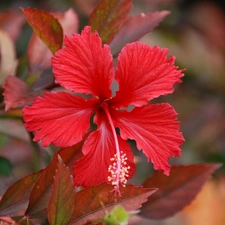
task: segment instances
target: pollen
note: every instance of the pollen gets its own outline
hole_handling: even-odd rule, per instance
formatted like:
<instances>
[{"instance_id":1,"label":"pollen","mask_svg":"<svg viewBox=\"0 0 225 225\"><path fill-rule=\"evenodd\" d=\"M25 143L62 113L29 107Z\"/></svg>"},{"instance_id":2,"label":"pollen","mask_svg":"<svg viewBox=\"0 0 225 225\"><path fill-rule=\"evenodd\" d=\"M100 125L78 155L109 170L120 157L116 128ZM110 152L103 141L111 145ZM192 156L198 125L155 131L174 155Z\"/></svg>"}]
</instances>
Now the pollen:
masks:
<instances>
[{"instance_id":1,"label":"pollen","mask_svg":"<svg viewBox=\"0 0 225 225\"><path fill-rule=\"evenodd\" d=\"M129 172L130 166L127 165L127 161L128 159L126 155L126 154L121 151L120 153L120 157L119 159L117 154L114 154L114 157L109 160L113 163L109 166L108 171L110 174L110 176L108 176L108 181L114 186L118 186L119 182L123 187L125 187L129 176Z\"/></svg>"}]
</instances>

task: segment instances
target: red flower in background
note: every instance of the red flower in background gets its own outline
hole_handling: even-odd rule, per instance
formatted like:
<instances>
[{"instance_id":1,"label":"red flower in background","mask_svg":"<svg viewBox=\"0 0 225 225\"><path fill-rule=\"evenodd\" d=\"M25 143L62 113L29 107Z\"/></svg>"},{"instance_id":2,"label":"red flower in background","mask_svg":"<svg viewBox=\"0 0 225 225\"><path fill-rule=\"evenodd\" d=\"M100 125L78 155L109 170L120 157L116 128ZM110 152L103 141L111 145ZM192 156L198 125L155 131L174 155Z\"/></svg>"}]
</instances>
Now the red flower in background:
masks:
<instances>
[{"instance_id":1,"label":"red flower in background","mask_svg":"<svg viewBox=\"0 0 225 225\"><path fill-rule=\"evenodd\" d=\"M52 59L53 71L57 83L70 91L78 93L91 94L91 98L85 99L79 96L75 96L67 92L45 93L44 98L38 97L31 107L25 107L23 111L24 115L25 125L28 131L36 132L34 141L42 141L42 145L46 146L51 143L60 147L67 147L78 143L89 130L91 117L94 113L93 121L97 126L97 130L91 131L84 143L82 150L84 157L75 162L74 171L75 176L74 183L86 187L103 182L109 182L115 185L115 191L119 192L119 183L125 185L128 179L134 174L135 168L133 161L133 154L126 140L131 139L136 141L137 148L143 151L147 158L153 162L155 170L163 170L168 176L170 169L168 162L169 156L180 156L180 146L184 140L182 135L179 131L179 122L175 122L177 115L172 106L166 103L160 104L148 104L151 99L174 92L173 86L184 74L174 66L175 57L167 58L168 50L157 47L151 47L145 44L137 42L125 45L118 57L118 62L115 73L112 64L112 56L108 45L103 46L97 32L91 35L91 28L86 26L80 35L76 34L72 37L66 37L64 42L65 48L58 51ZM114 79L118 82L119 88L114 97L110 88ZM131 111L126 110L129 105L137 106ZM120 135L116 134L116 126L120 131Z\"/></svg>"}]
</instances>

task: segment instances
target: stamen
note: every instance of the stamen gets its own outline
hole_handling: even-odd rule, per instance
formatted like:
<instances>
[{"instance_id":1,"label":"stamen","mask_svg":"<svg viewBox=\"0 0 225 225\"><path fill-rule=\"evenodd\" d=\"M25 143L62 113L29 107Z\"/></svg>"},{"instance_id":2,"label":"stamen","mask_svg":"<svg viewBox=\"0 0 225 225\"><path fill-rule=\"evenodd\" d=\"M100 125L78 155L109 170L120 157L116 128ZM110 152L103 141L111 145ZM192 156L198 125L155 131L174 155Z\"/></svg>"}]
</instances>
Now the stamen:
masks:
<instances>
[{"instance_id":1,"label":"stamen","mask_svg":"<svg viewBox=\"0 0 225 225\"><path fill-rule=\"evenodd\" d=\"M108 176L108 181L111 182L112 185L115 186L113 191L115 192L115 196L118 194L121 198L120 188L120 184L125 187L126 183L127 183L127 179L129 176L129 171L130 167L128 166L127 165L127 161L128 159L125 153L121 152L123 151L120 152L118 140L114 125L110 114L108 108L107 104L104 102L102 105L103 108L106 114L109 121L110 126L112 130L115 143L116 150L116 154L109 160L113 163L109 166L108 171L110 174L110 176Z\"/></svg>"},{"instance_id":2,"label":"stamen","mask_svg":"<svg viewBox=\"0 0 225 225\"><path fill-rule=\"evenodd\" d=\"M127 165L127 159L126 154L121 151L121 156L120 161L119 159L121 165L119 173L119 183L121 183L123 187L125 187L127 182L127 178L129 177L129 171L130 167L128 166ZM118 164L114 162L114 163L109 166L108 171L109 172L111 173L111 176L108 176L108 181L113 185L117 184L117 178L118 173L117 168L118 170L117 166ZM118 158L116 153L112 159L111 157L111 161L118 161Z\"/></svg>"}]
</instances>

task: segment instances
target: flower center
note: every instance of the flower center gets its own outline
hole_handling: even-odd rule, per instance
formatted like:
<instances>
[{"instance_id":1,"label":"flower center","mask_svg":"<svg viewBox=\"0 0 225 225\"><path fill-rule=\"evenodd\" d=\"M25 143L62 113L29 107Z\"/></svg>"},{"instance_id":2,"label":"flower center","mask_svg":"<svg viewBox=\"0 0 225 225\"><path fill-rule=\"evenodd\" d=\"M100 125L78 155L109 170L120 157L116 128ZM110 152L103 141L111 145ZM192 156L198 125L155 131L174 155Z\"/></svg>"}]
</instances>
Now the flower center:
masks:
<instances>
[{"instance_id":1,"label":"flower center","mask_svg":"<svg viewBox=\"0 0 225 225\"><path fill-rule=\"evenodd\" d=\"M130 167L128 166L127 165L127 161L128 159L125 153L121 151L120 151L118 139L114 125L109 111L107 103L103 102L102 105L101 105L105 112L107 116L110 126L111 127L115 143L116 151L113 158L112 158L109 160L113 163L109 166L108 171L110 174L110 176L108 176L108 180L114 187L115 195L118 194L121 198L120 187L120 183L124 186L126 185L129 171Z\"/></svg>"}]
</instances>

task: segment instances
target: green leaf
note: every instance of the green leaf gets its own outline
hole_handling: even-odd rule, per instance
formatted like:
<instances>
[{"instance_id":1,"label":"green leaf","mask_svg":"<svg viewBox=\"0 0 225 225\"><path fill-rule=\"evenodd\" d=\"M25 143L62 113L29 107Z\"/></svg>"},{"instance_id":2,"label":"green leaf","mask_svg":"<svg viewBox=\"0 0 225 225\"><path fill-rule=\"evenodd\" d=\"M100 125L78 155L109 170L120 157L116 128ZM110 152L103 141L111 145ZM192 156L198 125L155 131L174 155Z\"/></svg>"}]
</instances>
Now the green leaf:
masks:
<instances>
[{"instance_id":1,"label":"green leaf","mask_svg":"<svg viewBox=\"0 0 225 225\"><path fill-rule=\"evenodd\" d=\"M130 218L130 214L122 207L118 205L119 206L115 206L112 211L105 216L103 221L104 221L105 224L110 225L125 224L129 224L127 223L129 218Z\"/></svg>"},{"instance_id":2,"label":"green leaf","mask_svg":"<svg viewBox=\"0 0 225 225\"><path fill-rule=\"evenodd\" d=\"M63 161L66 165L69 165L75 161L82 156L81 150L83 143L84 140L79 143L71 147L66 148L62 149L56 154L55 155L52 161L43 171L41 175L35 184L31 192L28 207L25 213L25 215L29 217L30 218L37 218L41 216L46 216L46 209L50 200L51 196L51 190L54 180L55 172L57 168L58 164L58 156L59 154Z\"/></svg>"},{"instance_id":3,"label":"green leaf","mask_svg":"<svg viewBox=\"0 0 225 225\"><path fill-rule=\"evenodd\" d=\"M22 115L22 110L20 109L10 109L7 111L5 111L5 108L4 110L0 110L0 119L9 118L18 119L22 118L23 114ZM0 132L7 134L5 135L10 135L10 132L2 132L3 129L0 128ZM24 140L24 139L18 136L17 138L22 139L20 140Z\"/></svg>"},{"instance_id":4,"label":"green leaf","mask_svg":"<svg viewBox=\"0 0 225 225\"><path fill-rule=\"evenodd\" d=\"M92 33L93 31L97 30L102 40L103 44L107 43L107 44L111 42L111 41L117 33L128 17L128 15L131 9L132 5L132 0L100 0L99 2L93 11L90 17L89 24L92 28Z\"/></svg>"},{"instance_id":5,"label":"green leaf","mask_svg":"<svg viewBox=\"0 0 225 225\"><path fill-rule=\"evenodd\" d=\"M69 170L65 165L62 160L60 156L58 154L58 168L57 168L54 182L52 190L52 194L47 210L48 222L49 220L50 225L67 225L72 215L75 203L74 201L75 199L75 188L74 186L72 177Z\"/></svg>"},{"instance_id":6,"label":"green leaf","mask_svg":"<svg viewBox=\"0 0 225 225\"><path fill-rule=\"evenodd\" d=\"M57 19L50 14L46 12L42 11L37 10L39 9L25 8L21 8L28 22L34 31L40 38L49 48L53 54L57 51L62 47L63 37L63 31L61 26Z\"/></svg>"},{"instance_id":7,"label":"green leaf","mask_svg":"<svg viewBox=\"0 0 225 225\"><path fill-rule=\"evenodd\" d=\"M36 173L33 173L19 180L11 186L8 189L3 196L0 202L0 216L10 216L21 215L25 209L27 205L27 201L29 197L31 190L41 173L41 171L40 171Z\"/></svg>"},{"instance_id":8,"label":"green leaf","mask_svg":"<svg viewBox=\"0 0 225 225\"><path fill-rule=\"evenodd\" d=\"M144 187L150 187L153 185L159 189L154 195L150 196L147 202L143 204L140 215L152 219L163 219L169 217L173 215L182 209L192 201L200 190L205 182L209 179L213 172L221 166L220 164L198 164L200 165L179 166L175 166L171 168L170 174L171 175L167 176L159 172L157 172L150 178L144 183Z\"/></svg>"},{"instance_id":9,"label":"green leaf","mask_svg":"<svg viewBox=\"0 0 225 225\"><path fill-rule=\"evenodd\" d=\"M28 59L26 55L24 55L20 57L18 61L18 64L16 72L16 77L20 78L21 80L25 80L26 77L27 79L28 73Z\"/></svg>"},{"instance_id":10,"label":"green leaf","mask_svg":"<svg viewBox=\"0 0 225 225\"><path fill-rule=\"evenodd\" d=\"M11 174L12 170L12 166L9 160L3 157L0 157L0 175L5 176L9 176Z\"/></svg>"},{"instance_id":11,"label":"green leaf","mask_svg":"<svg viewBox=\"0 0 225 225\"><path fill-rule=\"evenodd\" d=\"M103 219L105 216L105 209L109 212L118 204L122 206L126 211L133 211L141 207L142 203L146 201L148 196L154 193L157 189L150 188L136 187L133 185L129 185L120 188L122 198L115 199L112 190L113 189L112 185L106 184L104 183L99 185L90 187L83 190L77 193L75 199L75 206L71 220L68 225L80 225L84 224L88 221L99 219ZM104 210L102 206L102 205L104 205Z\"/></svg>"}]
</instances>

